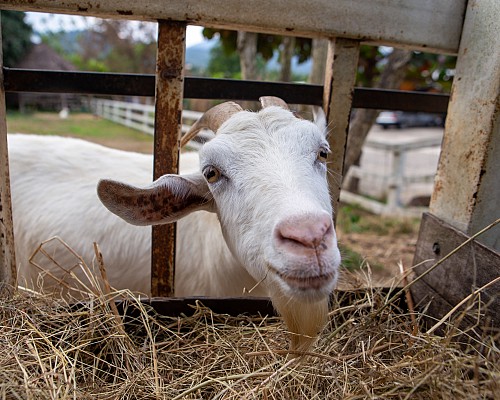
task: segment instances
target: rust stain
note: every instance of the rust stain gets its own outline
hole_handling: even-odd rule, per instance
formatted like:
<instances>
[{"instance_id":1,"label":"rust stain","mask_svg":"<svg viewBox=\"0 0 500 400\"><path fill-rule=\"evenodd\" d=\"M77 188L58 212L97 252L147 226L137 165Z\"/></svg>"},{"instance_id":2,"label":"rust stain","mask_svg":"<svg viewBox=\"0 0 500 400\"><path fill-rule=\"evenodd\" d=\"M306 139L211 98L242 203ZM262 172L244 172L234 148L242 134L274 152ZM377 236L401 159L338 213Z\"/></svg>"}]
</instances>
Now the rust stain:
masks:
<instances>
[{"instance_id":1,"label":"rust stain","mask_svg":"<svg viewBox=\"0 0 500 400\"><path fill-rule=\"evenodd\" d=\"M134 15L132 11L130 10L116 10L119 15Z\"/></svg>"}]
</instances>

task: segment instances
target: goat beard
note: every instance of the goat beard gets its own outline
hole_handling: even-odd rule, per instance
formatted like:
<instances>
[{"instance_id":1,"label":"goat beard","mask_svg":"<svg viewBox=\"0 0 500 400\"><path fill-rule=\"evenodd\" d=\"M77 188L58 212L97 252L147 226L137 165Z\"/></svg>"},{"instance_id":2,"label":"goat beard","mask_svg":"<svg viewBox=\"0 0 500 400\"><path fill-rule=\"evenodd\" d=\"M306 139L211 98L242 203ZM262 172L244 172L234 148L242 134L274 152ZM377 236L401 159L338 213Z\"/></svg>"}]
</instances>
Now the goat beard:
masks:
<instances>
[{"instance_id":1,"label":"goat beard","mask_svg":"<svg viewBox=\"0 0 500 400\"><path fill-rule=\"evenodd\" d=\"M283 319L291 335L291 343L290 350L293 352L308 352L316 341L319 334L324 328L328 320L329 301L328 298L315 302L306 302L303 300L295 300L277 295L279 296L272 296L272 301L274 306Z\"/></svg>"}]
</instances>

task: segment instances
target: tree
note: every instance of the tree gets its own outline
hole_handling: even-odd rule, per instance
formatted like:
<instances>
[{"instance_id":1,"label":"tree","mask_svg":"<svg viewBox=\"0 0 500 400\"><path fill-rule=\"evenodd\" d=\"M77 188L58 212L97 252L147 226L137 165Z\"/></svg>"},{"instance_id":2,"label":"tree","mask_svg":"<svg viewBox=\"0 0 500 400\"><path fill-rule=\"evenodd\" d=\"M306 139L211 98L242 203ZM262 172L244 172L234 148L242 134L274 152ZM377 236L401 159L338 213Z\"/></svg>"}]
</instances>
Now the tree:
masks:
<instances>
[{"instance_id":1,"label":"tree","mask_svg":"<svg viewBox=\"0 0 500 400\"><path fill-rule=\"evenodd\" d=\"M97 65L104 65L108 71L121 72L154 73L156 64L156 31L153 24L143 22L135 23L123 20L102 20L94 25L91 30L80 35L79 41L81 48L81 54L79 55L81 62L87 62L88 66ZM78 61L78 57L76 59L72 61Z\"/></svg>"},{"instance_id":2,"label":"tree","mask_svg":"<svg viewBox=\"0 0 500 400\"><path fill-rule=\"evenodd\" d=\"M31 40L31 36L33 32L32 27L24 21L25 16L25 12L9 11L2 11L1 14L2 41L3 59L4 65L12 67L15 66L28 51L32 45Z\"/></svg>"},{"instance_id":3,"label":"tree","mask_svg":"<svg viewBox=\"0 0 500 400\"><path fill-rule=\"evenodd\" d=\"M238 54L234 52L227 54L224 50L221 43L218 43L211 49L210 54L210 59L209 63L207 67L207 73L211 76L217 78L241 78L241 71L239 58Z\"/></svg>"},{"instance_id":4,"label":"tree","mask_svg":"<svg viewBox=\"0 0 500 400\"><path fill-rule=\"evenodd\" d=\"M347 150L344 161L344 166L343 175L346 176L349 168L359 160L364 142L368 134L378 115L379 110L365 109L358 109L350 124L347 145ZM405 76L408 65L412 58L412 52L408 50L394 49L392 53L387 57L387 62L382 72L379 76L379 80L374 86L379 88L390 89L397 89L401 84ZM373 84L375 74L370 78Z\"/></svg>"},{"instance_id":5,"label":"tree","mask_svg":"<svg viewBox=\"0 0 500 400\"><path fill-rule=\"evenodd\" d=\"M237 52L239 56L242 75L242 79L252 80L262 78L259 74L259 63L262 61L267 62L273 57L276 51L279 53L279 59L281 66L280 75L278 79L284 81L290 81L292 77L291 72L291 62L293 55L298 56L299 63L305 61L310 57L311 51L311 39L287 37L275 35L261 34L239 31L240 32L220 29L204 28L203 35L208 39L212 39L218 35L219 39L226 54Z\"/></svg>"}]
</instances>

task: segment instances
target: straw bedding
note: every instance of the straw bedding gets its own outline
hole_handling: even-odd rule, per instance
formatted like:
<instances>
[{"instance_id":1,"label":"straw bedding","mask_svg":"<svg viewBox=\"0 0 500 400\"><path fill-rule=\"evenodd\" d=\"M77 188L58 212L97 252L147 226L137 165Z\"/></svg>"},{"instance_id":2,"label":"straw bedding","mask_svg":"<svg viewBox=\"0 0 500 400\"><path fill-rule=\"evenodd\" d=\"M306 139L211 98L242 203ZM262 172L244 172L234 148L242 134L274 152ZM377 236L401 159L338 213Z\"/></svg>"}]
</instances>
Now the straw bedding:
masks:
<instances>
[{"instance_id":1,"label":"straw bedding","mask_svg":"<svg viewBox=\"0 0 500 400\"><path fill-rule=\"evenodd\" d=\"M438 336L425 330L420 323L421 314L413 318L397 306L394 297L379 289L369 288L347 305L339 297L334 301L328 325L315 346L306 354L289 354L287 333L279 317L233 317L214 313L199 302L193 309L193 315L176 318L159 316L128 291L113 291L100 279L87 286L87 301L71 306L68 299L61 300L49 295L19 289L0 300L0 399L394 399L500 399L500 351L494 341L499 339L487 334L480 342L469 332L459 330L454 322L461 318L460 314L442 323L445 335ZM117 299L125 299L128 311L134 311L133 318L127 317L126 324L114 305ZM470 301L466 312L474 314L477 305Z\"/></svg>"}]
</instances>

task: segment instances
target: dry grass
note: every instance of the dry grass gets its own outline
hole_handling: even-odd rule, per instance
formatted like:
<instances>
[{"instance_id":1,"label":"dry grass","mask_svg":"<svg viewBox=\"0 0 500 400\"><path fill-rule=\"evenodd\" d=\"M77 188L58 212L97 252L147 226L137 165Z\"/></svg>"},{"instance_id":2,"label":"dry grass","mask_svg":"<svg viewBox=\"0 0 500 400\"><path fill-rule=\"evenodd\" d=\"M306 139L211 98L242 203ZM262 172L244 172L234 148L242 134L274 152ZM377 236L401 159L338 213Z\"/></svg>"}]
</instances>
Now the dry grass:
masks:
<instances>
[{"instance_id":1,"label":"dry grass","mask_svg":"<svg viewBox=\"0 0 500 400\"><path fill-rule=\"evenodd\" d=\"M288 338L279 318L235 317L215 314L200 303L193 309L194 315L177 318L159 316L127 291L115 291L106 286L106 279L96 278L87 287L87 301L71 307L67 301L27 290L18 290L0 303L0 399L325 399L445 399L500 398L500 351L491 335L477 341L474 328L467 332L459 330L455 323L464 313L477 314L477 301L469 300L467 310L452 316L441 324L446 334L438 336L415 325L408 313L398 308L395 299L382 290L370 288L346 305L339 297L332 309L329 324L310 353L294 359L288 352ZM115 299L125 299L128 311L134 311L135 318L127 317L125 324L115 307ZM89 275L89 269L83 264L79 266ZM420 324L422 315L416 315L416 322Z\"/></svg>"}]
</instances>

